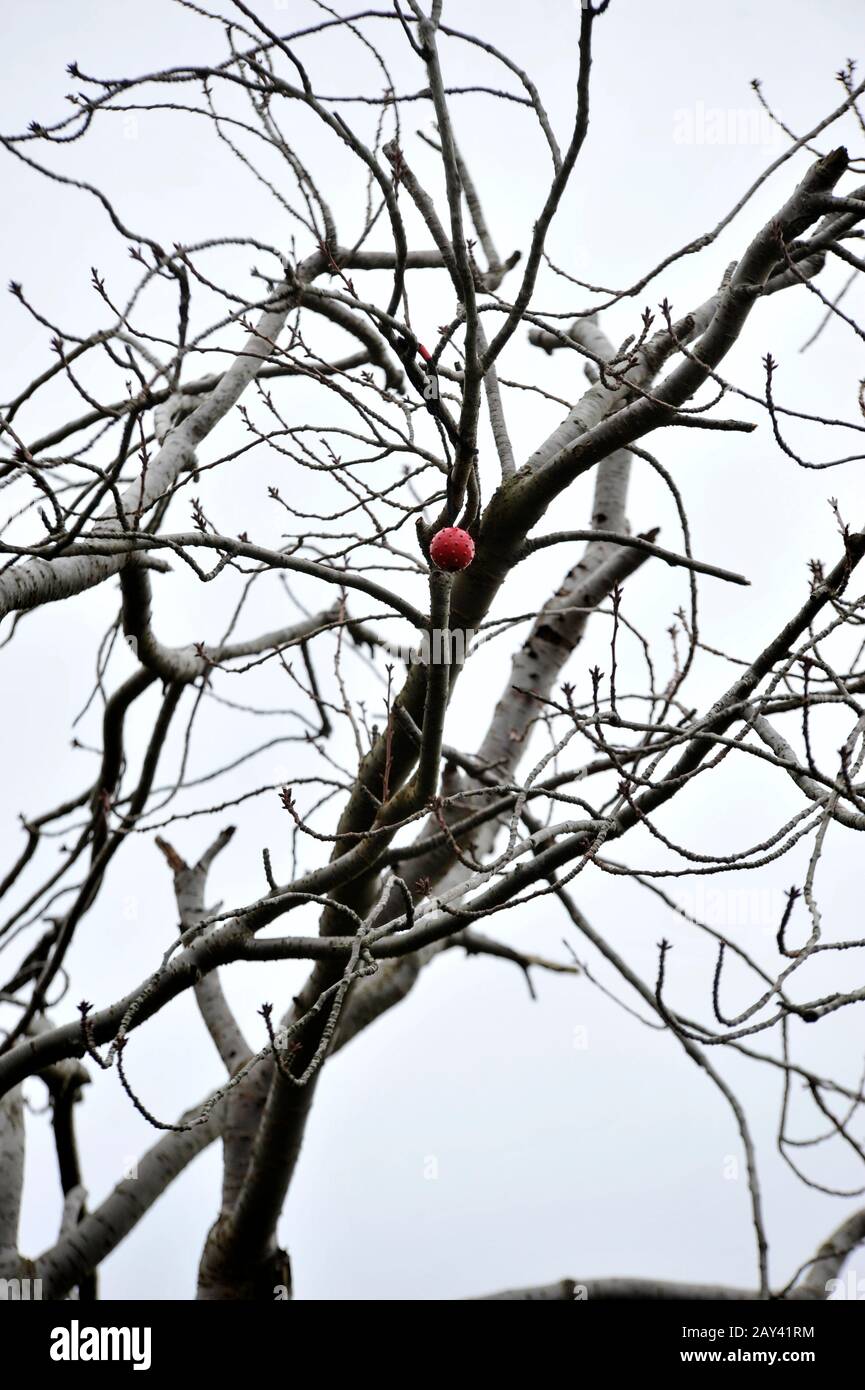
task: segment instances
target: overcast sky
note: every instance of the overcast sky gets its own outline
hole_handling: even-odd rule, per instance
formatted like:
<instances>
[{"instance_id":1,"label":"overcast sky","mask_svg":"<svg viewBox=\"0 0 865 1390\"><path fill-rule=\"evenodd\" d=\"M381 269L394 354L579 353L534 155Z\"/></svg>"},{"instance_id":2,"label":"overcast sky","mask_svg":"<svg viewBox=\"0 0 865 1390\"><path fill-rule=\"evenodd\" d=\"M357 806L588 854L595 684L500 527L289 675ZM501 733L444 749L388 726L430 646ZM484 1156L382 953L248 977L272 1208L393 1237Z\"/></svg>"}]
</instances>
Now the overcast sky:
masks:
<instances>
[{"instance_id":1,"label":"overcast sky","mask_svg":"<svg viewBox=\"0 0 865 1390\"><path fill-rule=\"evenodd\" d=\"M301 1298L455 1297L560 1277L627 1274L749 1285L755 1281L753 1241L738 1137L728 1109L668 1035L646 1029L580 978L539 977L533 1004L516 969L452 954L430 968L412 995L328 1064L280 1228ZM859 0L768 0L700 6L675 0L615 0L595 29L591 133L547 244L552 261L584 282L628 286L669 252L714 226L782 149L749 84L760 76L767 98L797 134L813 125L843 99L835 74L862 39ZM673 472L690 512L695 554L749 575L751 590L702 584L702 631L710 644L752 658L807 594L809 558L839 555L830 495L853 526L862 526L859 464L825 473L802 471L781 454L759 409L740 401L728 412L761 422L753 436L667 431L650 444ZM95 648L116 610L117 591L110 585L29 617L0 658L7 717L0 728L4 862L19 853L18 812L36 814L92 777L91 747L99 738L96 708L71 729L91 687ZM51 166L106 188L127 224L167 244L239 233L288 244L292 229L273 201L191 117L117 115ZM9 134L62 115L71 59L85 71L112 78L224 55L219 29L167 0L35 0L6 10L7 66L0 97L0 129ZM118 287L133 284L135 268L95 199L48 181L5 155L0 278L21 281L41 313L70 331L86 333L103 321L89 281L91 265ZM170 941L176 916L170 879L148 833L118 857L69 957L74 986L53 1017L70 1018L82 993L102 1007L144 977ZM778 392L788 404L849 419L862 373L861 342L834 322L811 351L799 353L824 311L799 289L759 306L724 371L759 395L763 355L779 359ZM550 176L542 140L522 109L467 95L453 100L455 125L501 253L526 246ZM103 1268L103 1297L187 1298L218 1198L221 1156L215 1145L193 1164ZM533 75L563 144L574 114L578 7L570 0L445 0L445 19L498 43ZM746 1103L758 1142L774 1282L783 1282L854 1205L804 1189L774 1152L780 1075L715 1057ZM661 934L674 940L681 1003L706 1018L714 953L635 885L596 873L582 877L577 900L595 926L651 982ZM663 823L695 848L730 852L759 838L802 804L793 787L728 764ZM220 1068L191 1002L182 999L136 1036L128 1064L144 1100L169 1121L220 1081ZM603 321L614 342L639 329L639 312L667 297L678 314L703 301L808 165L803 154L774 176L710 250L682 261ZM98 1201L156 1136L127 1103L114 1073L97 1075L78 1118L90 1200ZM784 890L803 874L805 849L759 877L677 881L677 900L769 948ZM272 796L240 812L239 832L212 874L211 897L233 906L260 895L260 846L287 855L287 833ZM55 1238L60 1205L48 1119L32 1114L23 1246L32 1255ZM155 607L162 641L215 640L226 617L226 591L172 574L171 598ZM201 482L204 503L238 530L262 522L275 463L259 459ZM820 883L821 908L834 936L852 935L862 897L852 833L830 835ZM680 571L647 566L627 593L628 615L650 633L668 661L667 627L688 592ZM343 37L303 48L315 89L331 96L381 86L366 52ZM48 334L10 298L4 302L4 400L49 363ZM251 1038L262 999L284 1005L305 973L300 966L233 967L223 984ZM861 1069L861 1021L848 1009L807 1038L807 1057L854 1085ZM344 185L332 144L290 112L350 239L363 220L362 186ZM544 899L509 917L503 936L560 957L569 928L555 903ZM506 360L507 372L574 400L574 354L542 358L521 336ZM636 468L629 512L635 531L661 524L660 542L679 548L674 510L647 469ZM526 564L500 612L541 606L572 562L560 548ZM514 393L506 399L518 461L557 423L557 408ZM193 768L246 746L245 730L225 710L212 710L195 734ZM446 736L470 751L490 717L474 680L458 687ZM219 796L298 775L304 760L290 744L220 786ZM442 43L448 82L503 82L476 50ZM401 92L424 86L423 71L391 25L381 35ZM587 293L544 273L536 302L556 313L586 307ZM416 288L415 329L432 337L443 316L441 283ZM171 832L180 852L194 858L228 819L224 813ZM418 168L434 168L414 129L431 130L429 105L415 103L404 114L405 144ZM691 702L711 703L729 684L727 667L708 658L696 673ZM596 627L568 674L583 689L589 667L608 654L608 629ZM267 22L285 31L315 19L315 6L297 2L262 6ZM795 441L811 457L857 451L818 432L803 425ZM490 644L484 690L502 689L513 641ZM300 419L321 415L321 400L298 382L280 398ZM556 524L587 525L588 485L573 489ZM629 863L658 863L658 845L629 836ZM850 1186L856 1171L828 1156L818 1175ZM250 633L293 620L275 609L250 613ZM205 447L223 452L244 433L235 421ZM636 1001L585 951L600 980L633 1006ZM34 411L26 419L29 438L60 421ZM313 608L331 601L313 584L295 591ZM832 296L847 276L831 266L820 284ZM862 320L863 289L854 285L844 307ZM263 703L278 707L283 685L262 686ZM852 121L820 147L858 138ZM111 669L117 681L133 667L123 652ZM261 738L292 727L272 715ZM134 721L131 747L140 748L147 721ZM346 107L365 133L375 117ZM32 1081L26 1093L39 1108L45 1091ZM296 930L313 930L314 916L298 916Z\"/></svg>"}]
</instances>

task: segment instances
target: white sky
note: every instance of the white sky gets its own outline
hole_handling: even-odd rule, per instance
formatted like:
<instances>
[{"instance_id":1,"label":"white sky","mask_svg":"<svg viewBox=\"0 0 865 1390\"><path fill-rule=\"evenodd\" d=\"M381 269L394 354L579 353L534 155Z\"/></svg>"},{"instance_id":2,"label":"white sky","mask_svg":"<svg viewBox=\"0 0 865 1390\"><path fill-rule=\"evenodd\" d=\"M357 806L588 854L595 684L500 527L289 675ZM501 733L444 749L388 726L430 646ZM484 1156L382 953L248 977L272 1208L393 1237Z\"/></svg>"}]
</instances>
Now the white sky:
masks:
<instances>
[{"instance_id":1,"label":"white sky","mask_svg":"<svg viewBox=\"0 0 865 1390\"><path fill-rule=\"evenodd\" d=\"M410 997L327 1066L280 1229L301 1298L452 1298L557 1277L623 1274L753 1284L754 1258L745 1178L724 1177L740 1146L728 1109L671 1038L645 1030L582 980L539 976L535 1005L515 969L456 956L437 962ZM857 0L771 0L708 7L667 0L616 0L596 26L591 134L547 245L553 261L586 282L624 287L673 249L713 226L781 148L760 126L757 140L710 143L720 109L729 132L748 131L756 75L773 107L802 132L842 100L835 74L862 35ZM697 556L747 573L751 590L702 583L702 634L717 647L753 657L807 594L809 558L839 555L829 495L855 527L862 524L858 463L825 474L802 471L781 455L756 407L735 402L724 412L762 421L753 436L670 431L649 441L685 494ZM287 218L192 117L115 117L53 166L105 187L127 224L167 243L246 234L288 245ZM0 658L8 715L2 726L4 861L19 853L18 813L38 814L92 777L93 754L70 749L71 723L89 694L96 645L115 612L117 590L109 586L29 617ZM8 133L60 116L72 58L87 72L118 77L224 54L218 30L171 3L34 0L5 14L9 67L0 96L0 129ZM88 280L94 264L121 296L136 270L95 200L47 182L7 156L0 267L52 321L80 333L104 321ZM148 834L117 859L71 953L73 988L54 1016L68 1019L82 994L102 1007L144 977L168 944L176 920L169 876ZM783 402L852 418L862 352L853 334L834 322L809 354L798 353L824 311L800 289L761 305L723 370L758 393L767 350L781 363L775 387ZM216 1145L190 1167L103 1268L104 1297L188 1298L218 1195L219 1154ZM465 96L454 100L456 129L502 255L526 243L550 173L542 141L523 110ZM562 144L573 114L578 10L570 1L465 0L445 5L445 19L502 46L533 75ZM854 1205L805 1190L773 1152L779 1076L713 1056L746 1102L758 1142L774 1282L783 1282ZM579 880L579 905L646 979L654 979L657 939L672 937L671 990L677 1003L707 1017L714 954L632 884L595 874ZM742 778L729 763L661 823L696 849L731 850L754 841L801 807L796 792L761 773ZM190 1001L179 1001L133 1038L128 1068L147 1104L169 1120L220 1081L220 1068ZM702 301L805 169L807 155L775 175L713 248L674 267L603 321L614 341L637 331L640 310L667 297L679 313ZM261 845L287 860L286 822L273 795L168 833L182 853L194 858L227 820L241 828L212 874L211 897L232 906L259 895ZM78 1117L87 1186L97 1202L155 1136L109 1076L97 1075ZM770 944L782 892L804 872L801 854L748 880L673 880L678 900L721 921L737 913L743 941ZM263 496L267 483L294 486L285 461L257 457L200 482L204 507L229 528L280 528ZM175 574L155 586L157 633L169 643L217 638L234 590ZM55 1237L60 1208L47 1118L32 1116L23 1248L34 1255ZM839 828L830 836L819 888L830 935L858 935L857 845ZM292 109L285 119L333 201L345 242L362 220L362 188L346 180L335 148ZM687 593L682 574L656 564L626 591L625 610L669 655L665 630ZM461 680L446 737L470 751L482 736L490 710L478 695L502 688L512 647L507 640L489 648L483 679ZM255 1011L265 998L283 1007L304 972L285 964L234 968L222 980L251 1039L260 1037ZM328 94L378 88L376 70L364 51L344 38L303 48L315 88ZM4 400L51 361L46 333L11 298L4 301ZM861 1065L861 1026L849 1010L801 1041L808 1058L853 1085ZM574 399L574 355L542 359L519 335L500 370ZM525 611L544 602L572 561L562 548L528 563L497 611ZM508 919L507 938L559 956L566 923L555 903L543 900ZM202 769L246 746L249 730L223 710L211 710L193 740L193 766ZM629 512L634 530L662 524L661 543L679 547L674 513L646 469L637 464ZM505 397L520 462L557 422L557 410L514 392ZM302 758L290 744L217 784L219 797L302 774ZM414 280L414 328L431 336L451 308L441 279ZM476 51L443 45L448 81L502 81ZM429 105L414 103L404 115L405 151L432 182L434 161L413 133L430 127ZM856 452L857 435L828 436L803 425L793 439L812 458ZM380 25L401 92L425 85L416 58ZM608 658L608 628L597 625L567 674L584 689L589 666ZM587 294L545 275L536 302L559 312L586 307ZM283 383L279 400L295 419L320 419L321 399L300 383ZM706 658L693 684L692 701L711 702L730 682L723 663ZM263 5L261 16L282 30L315 20L313 5ZM587 484L557 507L553 526L587 524ZM274 589L244 634L292 621ZM809 1171L851 1187L859 1174L829 1155ZM20 418L33 438L65 418L38 407ZM206 445L212 458L246 437L235 422ZM630 862L659 863L657 846L629 836ZM246 287L250 253L244 250L219 262ZM315 608L331 600L313 583L294 591ZM261 739L294 730L278 717L266 718ZM285 685L262 683L261 703L279 704ZM92 714L74 732L87 745L99 736ZM820 283L835 294L847 275L831 266ZM862 319L862 287L853 287L844 308ZM122 652L110 669L115 683L132 667ZM140 750L146 720L135 718L131 746ZM600 963L597 976L634 1004ZM848 120L841 131L856 153L857 128ZM842 985L860 978L851 952ZM364 132L373 117L345 107ZM485 454L486 495L495 470Z\"/></svg>"}]
</instances>

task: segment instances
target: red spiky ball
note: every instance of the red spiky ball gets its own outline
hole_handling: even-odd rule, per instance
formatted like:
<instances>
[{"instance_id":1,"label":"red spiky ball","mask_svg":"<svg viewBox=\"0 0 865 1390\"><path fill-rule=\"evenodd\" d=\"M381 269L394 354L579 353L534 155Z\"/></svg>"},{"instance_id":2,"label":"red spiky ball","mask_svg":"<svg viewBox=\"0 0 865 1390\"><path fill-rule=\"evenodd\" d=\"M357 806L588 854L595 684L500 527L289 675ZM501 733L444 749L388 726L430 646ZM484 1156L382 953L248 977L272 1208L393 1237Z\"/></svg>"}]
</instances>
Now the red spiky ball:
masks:
<instances>
[{"instance_id":1,"label":"red spiky ball","mask_svg":"<svg viewBox=\"0 0 865 1390\"><path fill-rule=\"evenodd\" d=\"M474 542L468 532L459 527L447 527L437 532L431 541L430 556L433 562L439 569L449 572L461 571L468 567L474 558L475 550Z\"/></svg>"}]
</instances>

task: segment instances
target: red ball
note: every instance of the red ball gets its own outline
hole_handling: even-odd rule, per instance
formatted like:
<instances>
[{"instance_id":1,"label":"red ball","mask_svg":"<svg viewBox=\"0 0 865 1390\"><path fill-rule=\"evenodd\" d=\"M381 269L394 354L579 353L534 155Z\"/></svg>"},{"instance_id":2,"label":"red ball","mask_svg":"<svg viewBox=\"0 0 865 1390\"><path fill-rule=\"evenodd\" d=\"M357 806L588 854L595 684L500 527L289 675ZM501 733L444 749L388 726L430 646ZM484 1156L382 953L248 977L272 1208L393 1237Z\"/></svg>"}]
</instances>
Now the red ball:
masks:
<instances>
[{"instance_id":1,"label":"red ball","mask_svg":"<svg viewBox=\"0 0 865 1390\"><path fill-rule=\"evenodd\" d=\"M474 542L468 532L458 527L446 527L435 534L430 545L430 555L433 562L439 569L449 572L461 571L469 566L474 558L475 550Z\"/></svg>"}]
</instances>

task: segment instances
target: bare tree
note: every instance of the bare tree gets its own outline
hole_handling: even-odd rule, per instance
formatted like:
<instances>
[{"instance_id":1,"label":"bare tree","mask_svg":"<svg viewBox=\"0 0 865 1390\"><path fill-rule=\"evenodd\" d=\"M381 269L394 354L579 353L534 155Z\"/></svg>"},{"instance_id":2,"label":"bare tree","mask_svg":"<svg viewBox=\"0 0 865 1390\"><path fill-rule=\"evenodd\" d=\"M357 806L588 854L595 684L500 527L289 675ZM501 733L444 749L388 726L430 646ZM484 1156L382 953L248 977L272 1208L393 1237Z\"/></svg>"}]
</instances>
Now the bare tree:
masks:
<instances>
[{"instance_id":1,"label":"bare tree","mask_svg":"<svg viewBox=\"0 0 865 1390\"><path fill-rule=\"evenodd\" d=\"M837 553L801 586L790 568L788 619L755 650L719 653L698 624L698 587L749 581L694 549L677 480L645 443L672 428L749 433L762 418L792 468L825 468L865 457L845 446L806 460L792 442L802 421L861 435L862 397L843 421L783 401L770 356L760 396L725 375L724 360L753 317L758 334L778 295L797 295L861 340L864 331L821 285L827 265L859 272L865 189L834 127L861 141L863 83L846 67L838 106L800 136L764 106L786 135L782 152L718 223L622 288L598 288L551 264L545 242L589 133L591 50L610 0L585 0L580 15L573 125L558 138L533 79L493 42L446 23L441 0L340 15L321 3L310 25L285 34L240 0L225 18L182 0L201 20L204 52L222 35L225 58L118 79L69 68L77 86L65 119L2 138L7 156L54 181L59 209L82 192L96 200L134 261L129 284L92 272L96 326L70 331L27 288L12 284L19 310L43 326L54 358L33 381L9 387L1 418L3 686L14 690L16 641L31 613L101 586L120 593L95 659L96 772L73 798L46 810L21 805L22 837L0 887L14 906L1 927L5 1031L0 1054L0 1277L42 1279L46 1298L95 1298L98 1268L201 1150L222 1142L223 1196L200 1260L200 1299L271 1299L292 1280L275 1234L327 1059L409 995L422 972L446 950L499 958L525 973L568 972L585 988L614 978L610 1002L669 1034L724 1099L745 1155L755 1245L751 1289L579 1277L590 1297L820 1298L865 1235L865 1209L842 1224L782 1288L769 1282L769 1239L748 1116L724 1070L727 1055L771 1071L779 1083L778 1151L805 1182L835 1192L817 1165L825 1147L861 1163L861 1088L801 1059L802 1035L865 998L850 964L865 945L821 921L819 867L828 835L850 849L865 826L865 600L854 585L865 533L837 512ZM132 225L108 193L64 170L78 141L128 115L193 124L196 152L213 139L270 193L290 237L273 245L262 228L168 248ZM134 836L158 847L177 894L174 941L126 997L106 1001L100 978L67 969L77 933ZM483 169L467 167L458 134L465 95L493 110L515 103L549 170L528 243L512 251L484 216ZM700 795L708 773L730 762L796 786L798 806L756 845L710 854L671 836L666 805ZM699 995L661 940L655 978L643 979L579 905L586 876L627 877L718 954L714 978ZM135 1087L135 1055L149 1020L189 990L225 1069L224 1084L175 1121ZM683 907L672 882L734 871L775 874L780 858L805 842L811 857L768 941L744 944ZM129 1179L91 1206L74 1133L77 1101L112 1070L133 1107L161 1133ZM31 1077L48 1089L64 1201L56 1242L33 1259L17 1249L25 1148L22 1085ZM257 896L214 906L209 874L252 800L268 797L291 851L262 849ZM308 962L300 992L261 1006L260 1035L246 1039L218 978L240 962ZM177 648L159 639L175 584L190 574L225 597L220 631ZM628 593L678 568L687 602L672 618L672 656L629 617ZM570 942L558 960L500 940L500 915L534 901L560 913ZM512 664L479 746L467 746L447 710L458 684L479 707L489 696L488 643L511 641ZM628 526L629 478L636 464L674 501L682 538L665 544ZM207 772L190 773L191 732L220 701L246 714L246 751L228 761L214 739ZM330 45L349 40L376 64L377 85L339 96L328 87ZM539 611L520 602L520 566L556 545L565 575ZM694 256L707 266L702 302L654 308L670 266ZM278 743L296 746L292 785L249 783L254 757ZM559 418L527 459L512 447L514 414L543 405ZM413 328L412 302L432 277L442 320L435 341ZM286 733L271 741L256 733L261 689L280 690ZM577 528L553 530L582 475L592 475L593 503ZM590 622L605 631L609 661L587 673L574 659ZM560 400L544 387L549 353L569 354L575 394ZM252 514L248 465L264 458L280 479ZM717 282L711 247L735 220L742 249ZM525 334L537 350L532 380L509 377L508 358ZM696 671L730 669L706 708L690 703ZM755 195L780 169L787 193L761 226ZM478 76L470 89L449 81L449 56L467 48ZM604 330L609 310L633 309L633 331L617 346ZM569 1281L496 1298L574 1298ZM317 912L318 934L299 935L290 914ZM148 722L143 752L129 739L130 718ZM283 619L267 631L255 619L264 602ZM427 127L416 137L404 123L421 106ZM333 158L308 153L324 137Z\"/></svg>"}]
</instances>

